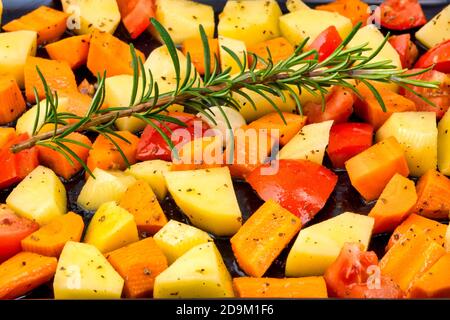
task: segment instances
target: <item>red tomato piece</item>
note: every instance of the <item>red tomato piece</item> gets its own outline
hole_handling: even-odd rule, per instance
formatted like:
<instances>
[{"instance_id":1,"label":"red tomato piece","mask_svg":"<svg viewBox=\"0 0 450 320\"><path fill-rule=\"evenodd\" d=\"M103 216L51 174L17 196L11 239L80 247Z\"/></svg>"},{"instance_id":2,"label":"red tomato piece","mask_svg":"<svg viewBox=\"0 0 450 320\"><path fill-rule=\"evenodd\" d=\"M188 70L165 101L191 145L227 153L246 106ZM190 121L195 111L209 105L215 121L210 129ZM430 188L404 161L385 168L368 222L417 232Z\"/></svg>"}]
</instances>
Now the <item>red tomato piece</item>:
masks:
<instances>
[{"instance_id":1,"label":"red tomato piece","mask_svg":"<svg viewBox=\"0 0 450 320\"><path fill-rule=\"evenodd\" d=\"M0 151L0 189L9 187L21 181L33 170L39 165L38 156L38 151L36 147L31 148L20 152L14 155L10 150L10 147L29 138L27 134L23 134L16 137L7 143Z\"/></svg>"},{"instance_id":2,"label":"red tomato piece","mask_svg":"<svg viewBox=\"0 0 450 320\"><path fill-rule=\"evenodd\" d=\"M10 209L5 205L0 205L0 263L8 259L21 251L21 240L40 228L38 224L28 219L18 216Z\"/></svg>"},{"instance_id":3,"label":"red tomato piece","mask_svg":"<svg viewBox=\"0 0 450 320\"><path fill-rule=\"evenodd\" d=\"M334 168L343 168L346 161L356 155L368 148L372 145L373 137L373 128L371 125L363 123L343 123L341 124L333 125L330 131L330 138L327 153L332 163Z\"/></svg>"},{"instance_id":4,"label":"red tomato piece","mask_svg":"<svg viewBox=\"0 0 450 320\"><path fill-rule=\"evenodd\" d=\"M330 297L347 298L402 298L403 294L397 284L388 277L374 273L380 270L378 266L378 259L375 253L371 251L367 252L361 250L361 245L354 243L347 243L341 250L340 254L333 264L329 266L324 275Z\"/></svg>"},{"instance_id":5,"label":"red tomato piece","mask_svg":"<svg viewBox=\"0 0 450 320\"><path fill-rule=\"evenodd\" d=\"M415 68L427 68L434 65L433 69L445 73L450 73L450 40L447 40L436 46L425 53L416 63Z\"/></svg>"},{"instance_id":6,"label":"red tomato piece","mask_svg":"<svg viewBox=\"0 0 450 320\"><path fill-rule=\"evenodd\" d=\"M277 202L283 207L302 219L302 223L304 224L311 220L324 206L333 190L337 182L337 177L333 172L321 165L305 160L278 160L278 168L272 167L268 164L261 165L250 173L247 177L247 181L264 201L271 199ZM276 174L268 174L269 167L271 170L276 170Z\"/></svg>"},{"instance_id":7,"label":"red tomato piece","mask_svg":"<svg viewBox=\"0 0 450 320\"><path fill-rule=\"evenodd\" d=\"M338 47L342 43L342 39L339 34L335 26L330 26L319 34L315 40L311 44L308 49L316 49L318 53L318 57L319 63L323 61L331 55Z\"/></svg>"},{"instance_id":8,"label":"red tomato piece","mask_svg":"<svg viewBox=\"0 0 450 320\"><path fill-rule=\"evenodd\" d=\"M380 5L381 15L381 25L386 28L394 30L406 30L418 27L424 25L426 22L426 18L421 6L418 0L386 0Z\"/></svg>"},{"instance_id":9,"label":"red tomato piece","mask_svg":"<svg viewBox=\"0 0 450 320\"><path fill-rule=\"evenodd\" d=\"M325 110L322 113L322 104L320 103L309 102L304 105L303 112L305 116L306 114L309 123L317 123L329 120L334 120L334 123L341 123L346 122L353 112L354 95L352 91L348 89L341 87L334 87L331 91L326 98Z\"/></svg>"},{"instance_id":10,"label":"red tomato piece","mask_svg":"<svg viewBox=\"0 0 450 320\"><path fill-rule=\"evenodd\" d=\"M441 119L450 106L450 76L441 72L435 70L431 70L411 78L414 79L428 81L435 81L441 84L438 89L423 88L409 85L410 88L415 92L423 96L432 102L435 106L429 104L425 101L418 97L413 93L402 88L399 92L407 98L415 102L418 111L425 111L436 112L437 119ZM413 69L408 72L417 72L421 69Z\"/></svg>"},{"instance_id":11,"label":"red tomato piece","mask_svg":"<svg viewBox=\"0 0 450 320\"><path fill-rule=\"evenodd\" d=\"M417 48L415 44L411 40L410 34L403 34L401 35L391 36L388 41L399 54L403 69L404 68L410 68L417 59L419 53Z\"/></svg>"},{"instance_id":12,"label":"red tomato piece","mask_svg":"<svg viewBox=\"0 0 450 320\"><path fill-rule=\"evenodd\" d=\"M130 34L132 39L135 39L147 29L150 25L150 18L155 17L155 5L154 0L117 0L123 23Z\"/></svg>"},{"instance_id":13,"label":"red tomato piece","mask_svg":"<svg viewBox=\"0 0 450 320\"><path fill-rule=\"evenodd\" d=\"M166 122L159 122L154 120L153 123L171 138L173 145L178 147L187 142L186 139L192 139L202 137L205 131L209 129L208 125L196 116L188 113L175 112L173 113L169 113L168 116L177 119L186 125L182 126L176 123ZM136 158L141 161L160 159L167 161L172 161L172 152L170 147L157 130L153 126L149 125L145 128L138 145ZM182 132L178 131L178 129L185 130Z\"/></svg>"}]
</instances>

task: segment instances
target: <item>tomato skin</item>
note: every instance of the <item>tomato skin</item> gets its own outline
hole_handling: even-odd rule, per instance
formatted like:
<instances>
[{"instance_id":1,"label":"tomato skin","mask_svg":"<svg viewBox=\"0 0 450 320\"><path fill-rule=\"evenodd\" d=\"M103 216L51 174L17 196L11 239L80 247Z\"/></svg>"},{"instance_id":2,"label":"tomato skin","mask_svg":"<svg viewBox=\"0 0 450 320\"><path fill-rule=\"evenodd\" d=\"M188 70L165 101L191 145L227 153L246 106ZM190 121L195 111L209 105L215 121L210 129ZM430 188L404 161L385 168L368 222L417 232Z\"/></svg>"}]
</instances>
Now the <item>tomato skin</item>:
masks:
<instances>
[{"instance_id":1,"label":"tomato skin","mask_svg":"<svg viewBox=\"0 0 450 320\"><path fill-rule=\"evenodd\" d=\"M441 84L438 89L423 88L409 85L410 88L415 92L427 98L436 105L436 107L429 104L411 92L402 88L399 92L407 98L415 102L418 111L426 111L435 112L438 120L442 118L450 106L450 76L441 72L434 70L430 70L417 76L410 77L413 79L428 81L435 81ZM413 73L418 71L421 69L413 69L408 71Z\"/></svg>"},{"instance_id":2,"label":"tomato skin","mask_svg":"<svg viewBox=\"0 0 450 320\"><path fill-rule=\"evenodd\" d=\"M335 26L330 26L319 34L315 40L311 44L308 49L316 49L318 53L318 62L322 62L332 54L342 42L342 39L339 34ZM312 59L312 57L309 58Z\"/></svg>"},{"instance_id":3,"label":"tomato skin","mask_svg":"<svg viewBox=\"0 0 450 320\"><path fill-rule=\"evenodd\" d=\"M425 53L416 63L415 68L427 68L434 65L433 69L445 73L450 73L450 40L447 40L436 46Z\"/></svg>"},{"instance_id":4,"label":"tomato skin","mask_svg":"<svg viewBox=\"0 0 450 320\"><path fill-rule=\"evenodd\" d=\"M263 169L267 169L271 165L265 164L260 166L251 172L246 178L248 182L263 200L267 200L272 199L277 202L283 207L302 219L302 223L304 224L311 220L324 206L333 190L337 182L337 177L333 172L321 165L305 160L278 160L278 171L273 175L264 174Z\"/></svg>"},{"instance_id":5,"label":"tomato skin","mask_svg":"<svg viewBox=\"0 0 450 320\"><path fill-rule=\"evenodd\" d=\"M306 114L309 123L317 123L329 120L334 120L334 124L346 122L353 112L354 96L353 92L348 89L340 87L334 87L331 91L326 98L325 112L322 112L322 104L320 103L309 102L304 105L303 112L305 116Z\"/></svg>"},{"instance_id":6,"label":"tomato skin","mask_svg":"<svg viewBox=\"0 0 450 320\"><path fill-rule=\"evenodd\" d=\"M329 297L346 298L402 298L403 294L397 285L388 277L380 275L380 286L372 289L368 282L375 283L370 279L371 275L369 268L370 266L378 267L378 258L373 251L367 252L362 250L361 245L356 243L346 243L343 247L338 257L333 264L329 266L324 276L327 286Z\"/></svg>"},{"instance_id":7,"label":"tomato skin","mask_svg":"<svg viewBox=\"0 0 450 320\"><path fill-rule=\"evenodd\" d=\"M139 161L153 160L158 159L168 161L172 161L172 153L169 146L156 129L149 125L147 125L142 135L138 145L136 157ZM173 132L178 129L185 129L190 135L191 139L202 137L204 132L210 127L199 118L191 114L179 112L168 113L168 116L177 119L185 124L185 127L175 123L167 122L163 123ZM175 146L183 141L183 137L171 137L170 131L165 128L163 124L154 120L153 122L164 132L170 137L172 142ZM200 132L194 132L194 123L197 123L201 124L201 128Z\"/></svg>"},{"instance_id":8,"label":"tomato skin","mask_svg":"<svg viewBox=\"0 0 450 320\"><path fill-rule=\"evenodd\" d=\"M154 0L117 0L123 23L130 34L131 38L135 39L145 31L150 25L150 18L155 17L155 5Z\"/></svg>"},{"instance_id":9,"label":"tomato skin","mask_svg":"<svg viewBox=\"0 0 450 320\"><path fill-rule=\"evenodd\" d=\"M21 240L23 239L35 231L39 229L39 225L31 220L18 216L10 209L4 205L0 205L0 263L8 259L21 251L22 251L21 244Z\"/></svg>"},{"instance_id":10,"label":"tomato skin","mask_svg":"<svg viewBox=\"0 0 450 320\"><path fill-rule=\"evenodd\" d=\"M380 5L381 15L381 25L386 28L394 30L406 30L418 27L424 25L426 22L426 18L421 6L418 0L386 0Z\"/></svg>"},{"instance_id":11,"label":"tomato skin","mask_svg":"<svg viewBox=\"0 0 450 320\"><path fill-rule=\"evenodd\" d=\"M341 124L333 125L330 131L330 136L327 153L332 163L334 168L343 168L346 161L356 155L368 148L372 145L374 128L371 125L363 123L343 123Z\"/></svg>"},{"instance_id":12,"label":"tomato skin","mask_svg":"<svg viewBox=\"0 0 450 320\"><path fill-rule=\"evenodd\" d=\"M403 69L404 68L409 68L413 65L417 58L419 54L418 50L415 44L411 40L410 34L404 34L400 35L391 36L388 41L399 54Z\"/></svg>"}]
</instances>

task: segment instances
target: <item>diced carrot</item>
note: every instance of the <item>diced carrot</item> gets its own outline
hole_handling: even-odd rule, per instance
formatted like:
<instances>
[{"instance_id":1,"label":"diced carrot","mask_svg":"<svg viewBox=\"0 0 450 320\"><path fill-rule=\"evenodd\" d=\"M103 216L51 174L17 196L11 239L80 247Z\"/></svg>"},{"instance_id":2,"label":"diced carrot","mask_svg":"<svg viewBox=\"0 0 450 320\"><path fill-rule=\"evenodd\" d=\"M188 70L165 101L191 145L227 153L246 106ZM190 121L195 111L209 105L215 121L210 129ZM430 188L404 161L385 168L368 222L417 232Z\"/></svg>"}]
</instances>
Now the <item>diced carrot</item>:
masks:
<instances>
[{"instance_id":1,"label":"diced carrot","mask_svg":"<svg viewBox=\"0 0 450 320\"><path fill-rule=\"evenodd\" d=\"M21 296L47 282L52 279L56 271L57 263L57 259L53 257L47 257L29 252L21 252L0 265L0 299L13 299Z\"/></svg>"},{"instance_id":2,"label":"diced carrot","mask_svg":"<svg viewBox=\"0 0 450 320\"><path fill-rule=\"evenodd\" d=\"M129 212L134 215L137 226L139 231L148 233L152 235L159 231L168 221L158 201L156 196L148 183L142 180L139 180L129 187L118 204Z\"/></svg>"},{"instance_id":3,"label":"diced carrot","mask_svg":"<svg viewBox=\"0 0 450 320\"><path fill-rule=\"evenodd\" d=\"M378 198L387 184L396 173L406 177L409 173L408 165L402 147L393 136L374 145L357 155L347 161L345 165L352 184L366 200L373 200Z\"/></svg>"},{"instance_id":4,"label":"diced carrot","mask_svg":"<svg viewBox=\"0 0 450 320\"><path fill-rule=\"evenodd\" d=\"M89 95L80 93L78 90L69 89L71 90L58 90L58 97L67 99L66 103L61 103L58 107L58 112L65 112L74 114L81 117L84 117L89 109L92 101L92 99ZM67 121L72 122L72 118Z\"/></svg>"},{"instance_id":5,"label":"diced carrot","mask_svg":"<svg viewBox=\"0 0 450 320\"><path fill-rule=\"evenodd\" d=\"M269 57L268 49L271 55L272 61L275 64L288 58L293 54L295 50L291 43L282 37L276 38L261 42L249 47L248 46L248 51L253 53L267 61ZM258 62L256 68L259 69L265 68L264 63ZM253 56L249 55L249 62L251 66Z\"/></svg>"},{"instance_id":6,"label":"diced carrot","mask_svg":"<svg viewBox=\"0 0 450 320\"><path fill-rule=\"evenodd\" d=\"M380 85L374 85L380 94L386 107L386 112L383 111L381 106L373 94L365 84L358 84L356 87L364 99L357 98L354 105L355 113L364 120L372 125L375 129L375 130L382 126L385 121L395 112L416 111L416 106L414 102Z\"/></svg>"},{"instance_id":7,"label":"diced carrot","mask_svg":"<svg viewBox=\"0 0 450 320\"><path fill-rule=\"evenodd\" d=\"M112 135L108 135L110 139L100 134L96 139L89 153L87 164L88 168L92 171L97 167L104 170L123 170L127 168L127 165L119 150L115 144L117 144L122 151L127 160L130 165L136 163L136 156L137 146L139 142L139 138L128 131L117 131L116 134L122 137L122 138Z\"/></svg>"},{"instance_id":8,"label":"diced carrot","mask_svg":"<svg viewBox=\"0 0 450 320\"><path fill-rule=\"evenodd\" d=\"M414 283L410 291L409 296L411 298L446 298L450 297L450 279L449 275L450 265L450 253L448 253L443 256L425 273Z\"/></svg>"},{"instance_id":9,"label":"diced carrot","mask_svg":"<svg viewBox=\"0 0 450 320\"><path fill-rule=\"evenodd\" d=\"M58 258L66 242L71 241L79 242L81 238L84 228L84 223L81 216L72 212L70 212L62 216L57 217L47 224L42 227L21 241L23 251L31 252L45 256L56 257Z\"/></svg>"},{"instance_id":10,"label":"diced carrot","mask_svg":"<svg viewBox=\"0 0 450 320\"><path fill-rule=\"evenodd\" d=\"M447 219L450 211L450 179L435 170L431 169L424 174L419 180L416 187L418 198L417 203L413 210L413 212L426 217L434 219Z\"/></svg>"},{"instance_id":11,"label":"diced carrot","mask_svg":"<svg viewBox=\"0 0 450 320\"><path fill-rule=\"evenodd\" d=\"M398 242L393 245L380 262L381 273L392 278L400 287L404 292L408 292L411 287L418 278L426 272L441 257L445 254L445 249L436 242L429 238L425 232L413 225L403 236Z\"/></svg>"},{"instance_id":12,"label":"diced carrot","mask_svg":"<svg viewBox=\"0 0 450 320\"><path fill-rule=\"evenodd\" d=\"M132 58L129 45L109 33L100 31L96 29L92 34L87 61L87 68L95 75L99 74L102 75L106 70L106 76L109 77L124 74L133 74L132 63ZM145 58L144 54L138 50L136 51L137 56L144 62Z\"/></svg>"},{"instance_id":13,"label":"diced carrot","mask_svg":"<svg viewBox=\"0 0 450 320\"><path fill-rule=\"evenodd\" d=\"M63 61L67 62L72 69L76 69L81 66L86 64L89 50L90 35L82 35L78 36L74 36L67 38L61 40L47 45L45 48L50 58L54 60Z\"/></svg>"},{"instance_id":14,"label":"diced carrot","mask_svg":"<svg viewBox=\"0 0 450 320\"><path fill-rule=\"evenodd\" d=\"M39 99L45 99L45 93L42 81L37 71L37 67L40 70L48 85L52 91L65 90L71 89L76 90L77 86L74 74L67 62L51 60L35 57L28 57L24 68L25 88L27 101L34 104L36 101L34 90L36 87Z\"/></svg>"},{"instance_id":15,"label":"diced carrot","mask_svg":"<svg viewBox=\"0 0 450 320\"><path fill-rule=\"evenodd\" d=\"M66 179L69 179L83 168L82 164L72 155L69 156L72 161L72 163L61 153L48 147L42 145L38 146L40 163L50 168L58 175ZM64 138L74 142L63 142L63 144L72 150L84 163L88 157L89 151L92 144L87 137L79 133L73 132ZM80 143L87 146L79 145ZM54 143L53 146L57 147Z\"/></svg>"},{"instance_id":16,"label":"diced carrot","mask_svg":"<svg viewBox=\"0 0 450 320\"><path fill-rule=\"evenodd\" d=\"M373 231L374 234L386 232L392 232L407 216L417 201L417 196L414 182L399 174L395 174L386 186L372 210L370 211L369 216L373 217L375 220Z\"/></svg>"},{"instance_id":17,"label":"diced carrot","mask_svg":"<svg viewBox=\"0 0 450 320\"><path fill-rule=\"evenodd\" d=\"M198 73L202 75L205 73L204 53L204 49L202 41L200 38L192 38L184 41L182 45L182 51L184 55L189 54L192 62L194 65ZM209 46L210 52L210 70L213 71L215 64L215 57L219 58L219 47L217 39L208 39Z\"/></svg>"},{"instance_id":18,"label":"diced carrot","mask_svg":"<svg viewBox=\"0 0 450 320\"><path fill-rule=\"evenodd\" d=\"M41 6L35 10L15 20L14 20L3 26L4 30L9 32L13 31L26 30L36 31L38 33L37 40L38 45L41 44L55 41L59 39L65 31L67 25L66 23L68 16L65 12L59 11L46 6Z\"/></svg>"},{"instance_id":19,"label":"diced carrot","mask_svg":"<svg viewBox=\"0 0 450 320\"><path fill-rule=\"evenodd\" d=\"M244 224L239 230L231 239L232 249L239 265L248 275L255 277L262 277L272 263L298 232L301 228L301 220L290 212L283 208L273 200L269 200L262 205Z\"/></svg>"},{"instance_id":20,"label":"diced carrot","mask_svg":"<svg viewBox=\"0 0 450 320\"><path fill-rule=\"evenodd\" d=\"M359 0L337 0L337 1L317 6L315 9L327 11L336 12L350 19L354 25L361 22L363 26L367 24L370 14L370 9L367 3Z\"/></svg>"},{"instance_id":21,"label":"diced carrot","mask_svg":"<svg viewBox=\"0 0 450 320\"><path fill-rule=\"evenodd\" d=\"M265 129L270 131L276 129L274 130L279 130L279 141L281 146L285 145L290 140L301 130L306 123L307 119L305 116L297 115L291 113L283 112L282 114L284 118L285 122L277 112L275 112L266 115L250 123L246 128L252 128L258 130Z\"/></svg>"},{"instance_id":22,"label":"diced carrot","mask_svg":"<svg viewBox=\"0 0 450 320\"><path fill-rule=\"evenodd\" d=\"M6 127L0 127L0 149L16 136L16 133L14 128Z\"/></svg>"},{"instance_id":23,"label":"diced carrot","mask_svg":"<svg viewBox=\"0 0 450 320\"><path fill-rule=\"evenodd\" d=\"M15 79L7 76L2 76L0 79L0 125L4 125L17 119L26 109L26 105L20 89Z\"/></svg>"},{"instance_id":24,"label":"diced carrot","mask_svg":"<svg viewBox=\"0 0 450 320\"><path fill-rule=\"evenodd\" d=\"M136 298L151 297L156 276L168 267L168 263L166 258L161 250L157 245L153 238L146 238L146 239L136 242L107 254L106 256L108 260L125 281L124 288L124 293L127 298Z\"/></svg>"},{"instance_id":25,"label":"diced carrot","mask_svg":"<svg viewBox=\"0 0 450 320\"><path fill-rule=\"evenodd\" d=\"M238 297L243 298L326 298L328 297L326 284L323 277L319 276L315 277L292 278L285 278L281 279L275 278L260 278L242 277L233 279L233 283L235 291Z\"/></svg>"}]
</instances>

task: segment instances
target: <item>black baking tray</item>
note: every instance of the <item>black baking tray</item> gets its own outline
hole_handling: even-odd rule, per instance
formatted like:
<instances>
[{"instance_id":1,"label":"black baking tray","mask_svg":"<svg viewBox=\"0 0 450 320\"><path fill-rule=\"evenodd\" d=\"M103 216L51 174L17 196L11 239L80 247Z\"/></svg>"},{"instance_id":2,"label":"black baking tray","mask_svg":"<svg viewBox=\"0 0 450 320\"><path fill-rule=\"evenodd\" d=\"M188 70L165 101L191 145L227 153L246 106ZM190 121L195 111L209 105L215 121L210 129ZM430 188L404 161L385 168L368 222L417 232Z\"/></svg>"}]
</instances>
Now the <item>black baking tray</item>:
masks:
<instances>
[{"instance_id":1,"label":"black baking tray","mask_svg":"<svg viewBox=\"0 0 450 320\"><path fill-rule=\"evenodd\" d=\"M375 202L366 202L352 186L345 171L336 171L338 182L333 192L325 206L309 224L313 224L330 218L346 211L367 214L373 206ZM4 12L3 19L4 23L20 16L41 5L47 5L60 8L60 2L48 0L3 0L4 6ZM234 185L238 200L245 220L263 203L249 185L243 181L235 180ZM81 173L69 181L64 181L68 194L68 209L82 215L87 225L92 216L93 212L86 212L77 206L76 200L84 182L84 174ZM216 243L232 276L243 276L244 274L237 264L230 246L229 239L225 238L214 238ZM161 204L168 218L188 223L188 219L181 212L169 195ZM421 2L428 19L432 18L437 12L441 10L448 4L450 0L427 0ZM136 47L148 55L158 44L149 34L145 33L133 42ZM265 276L278 277L283 277L285 262L288 251L287 248L273 264ZM389 238L387 234L373 237L369 248L381 256L384 252L384 248ZM28 298L52 298L51 284L37 289L26 296ZM220 12L227 0L197 0L201 2L206 3L214 6L216 12ZM126 41L131 42L130 38L121 24L114 35ZM95 80L85 68L81 68L76 74L79 81L85 78ZM0 203L4 202L10 190L0 190ZM320 3L325 3L330 1L314 1L304 1L312 6ZM38 55L46 57L45 50L40 49ZM285 1L280 1L282 9L286 12ZM381 2L376 0L367 2L374 5ZM325 157L326 162L330 161Z\"/></svg>"}]
</instances>

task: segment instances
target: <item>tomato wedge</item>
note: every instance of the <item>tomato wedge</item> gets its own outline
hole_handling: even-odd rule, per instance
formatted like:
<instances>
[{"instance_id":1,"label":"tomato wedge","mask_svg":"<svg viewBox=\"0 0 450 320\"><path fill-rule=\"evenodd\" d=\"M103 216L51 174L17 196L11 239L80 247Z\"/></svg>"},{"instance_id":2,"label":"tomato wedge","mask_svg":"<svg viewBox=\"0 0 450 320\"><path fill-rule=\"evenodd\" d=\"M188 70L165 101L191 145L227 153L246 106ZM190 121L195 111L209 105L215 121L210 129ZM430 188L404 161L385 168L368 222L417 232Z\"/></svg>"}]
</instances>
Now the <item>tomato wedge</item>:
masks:
<instances>
[{"instance_id":1,"label":"tomato wedge","mask_svg":"<svg viewBox=\"0 0 450 320\"><path fill-rule=\"evenodd\" d=\"M388 277L373 272L379 272L378 263L378 259L375 253L371 251L369 252L362 251L360 244L352 243L346 243L342 249L338 257L333 264L329 266L324 275L330 297L347 298L386 298L395 299L402 298L403 294L397 284Z\"/></svg>"},{"instance_id":2,"label":"tomato wedge","mask_svg":"<svg viewBox=\"0 0 450 320\"><path fill-rule=\"evenodd\" d=\"M131 38L135 39L145 31L150 25L150 18L155 17L155 5L154 0L117 0L123 23L130 34Z\"/></svg>"},{"instance_id":3,"label":"tomato wedge","mask_svg":"<svg viewBox=\"0 0 450 320\"><path fill-rule=\"evenodd\" d=\"M433 69L445 73L450 73L450 40L447 40L436 46L425 53L416 63L415 68L427 68L434 65Z\"/></svg>"},{"instance_id":4,"label":"tomato wedge","mask_svg":"<svg viewBox=\"0 0 450 320\"><path fill-rule=\"evenodd\" d=\"M319 34L315 40L311 44L308 49L311 50L316 49L318 53L318 57L319 63L323 61L331 55L338 47L342 43L342 39L339 34L335 26L330 26Z\"/></svg>"},{"instance_id":5,"label":"tomato wedge","mask_svg":"<svg viewBox=\"0 0 450 320\"><path fill-rule=\"evenodd\" d=\"M381 25L386 28L394 30L406 30L418 27L424 25L426 22L426 18L421 6L418 0L386 0L380 5L381 17Z\"/></svg>"},{"instance_id":6,"label":"tomato wedge","mask_svg":"<svg viewBox=\"0 0 450 320\"><path fill-rule=\"evenodd\" d=\"M317 123L329 120L334 120L334 123L341 123L346 122L353 112L354 95L352 91L348 89L341 87L333 87L333 88L326 98L325 112L322 112L322 104L320 103L309 102L304 105L303 112L305 116L306 114L309 123Z\"/></svg>"},{"instance_id":7,"label":"tomato wedge","mask_svg":"<svg viewBox=\"0 0 450 320\"><path fill-rule=\"evenodd\" d=\"M247 181L264 201L271 199L277 202L283 207L302 219L302 223L304 224L311 220L324 206L333 190L337 182L337 177L333 172L321 165L305 160L278 160L278 169L274 175L269 175L266 170L270 167L270 164L264 164L252 171L247 177Z\"/></svg>"},{"instance_id":8,"label":"tomato wedge","mask_svg":"<svg viewBox=\"0 0 450 320\"><path fill-rule=\"evenodd\" d=\"M332 163L334 168L343 168L346 161L356 155L368 148L372 145L373 137L373 128L371 125L363 123L343 123L341 124L333 125L330 131L330 136L327 153Z\"/></svg>"},{"instance_id":9,"label":"tomato wedge","mask_svg":"<svg viewBox=\"0 0 450 320\"><path fill-rule=\"evenodd\" d=\"M38 224L30 220L18 216L10 209L5 205L0 205L0 263L6 260L21 251L21 240L28 236L39 228Z\"/></svg>"},{"instance_id":10,"label":"tomato wedge","mask_svg":"<svg viewBox=\"0 0 450 320\"><path fill-rule=\"evenodd\" d=\"M404 68L409 68L413 65L417 58L419 54L418 50L415 44L411 40L410 34L404 34L400 35L391 36L388 41L399 54L403 69Z\"/></svg>"},{"instance_id":11,"label":"tomato wedge","mask_svg":"<svg viewBox=\"0 0 450 320\"><path fill-rule=\"evenodd\" d=\"M204 132L210 127L199 118L191 114L179 112L174 112L169 114L166 116L174 118L186 125L184 126L176 123L168 122L159 122L154 120L153 123L162 131L171 138L172 143L176 146L187 142L186 139L192 139L202 137ZM172 161L172 152L170 147L157 130L149 124L144 130L138 145L136 158L141 161L160 159L168 161ZM174 135L170 132L180 133L176 129L182 129L185 134L181 135Z\"/></svg>"}]
</instances>

